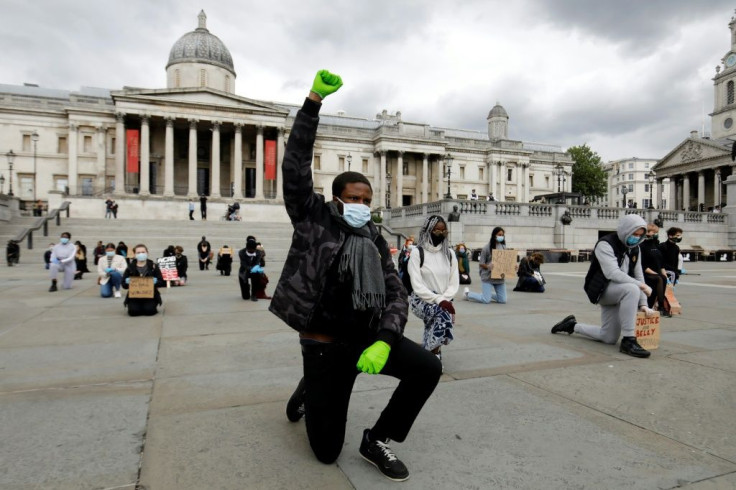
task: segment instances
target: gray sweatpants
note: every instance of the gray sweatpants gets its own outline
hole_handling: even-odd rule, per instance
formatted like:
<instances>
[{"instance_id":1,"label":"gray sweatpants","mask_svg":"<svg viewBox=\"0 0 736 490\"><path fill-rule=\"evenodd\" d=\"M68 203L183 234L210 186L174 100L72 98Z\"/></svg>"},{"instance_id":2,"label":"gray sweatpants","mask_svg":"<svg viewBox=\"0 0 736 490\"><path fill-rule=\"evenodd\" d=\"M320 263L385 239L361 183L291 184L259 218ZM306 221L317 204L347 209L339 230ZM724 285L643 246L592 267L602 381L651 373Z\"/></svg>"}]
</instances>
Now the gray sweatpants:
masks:
<instances>
[{"instance_id":1,"label":"gray sweatpants","mask_svg":"<svg viewBox=\"0 0 736 490\"><path fill-rule=\"evenodd\" d=\"M63 280L62 284L64 289L71 289L76 271L76 264L73 259L71 262L63 264L62 263L58 264L51 263L49 266L50 279L56 280L59 273L63 273Z\"/></svg>"},{"instance_id":2,"label":"gray sweatpants","mask_svg":"<svg viewBox=\"0 0 736 490\"><path fill-rule=\"evenodd\" d=\"M635 283L616 283L610 282L599 302L601 309L601 326L577 323L574 328L575 332L609 344L615 344L621 335L625 337L635 337L635 325L638 308L640 304L646 304L646 296Z\"/></svg>"}]
</instances>

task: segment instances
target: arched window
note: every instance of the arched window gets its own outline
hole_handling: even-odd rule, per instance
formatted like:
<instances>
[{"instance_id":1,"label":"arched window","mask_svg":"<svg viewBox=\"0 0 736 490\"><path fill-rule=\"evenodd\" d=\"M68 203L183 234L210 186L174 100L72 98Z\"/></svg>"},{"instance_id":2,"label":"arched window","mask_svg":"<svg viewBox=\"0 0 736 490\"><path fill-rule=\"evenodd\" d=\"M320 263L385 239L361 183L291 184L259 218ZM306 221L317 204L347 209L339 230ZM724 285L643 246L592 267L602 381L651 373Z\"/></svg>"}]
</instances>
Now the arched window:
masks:
<instances>
[{"instance_id":1,"label":"arched window","mask_svg":"<svg viewBox=\"0 0 736 490\"><path fill-rule=\"evenodd\" d=\"M734 102L734 81L731 81L727 82L727 104L733 104Z\"/></svg>"},{"instance_id":2,"label":"arched window","mask_svg":"<svg viewBox=\"0 0 736 490\"><path fill-rule=\"evenodd\" d=\"M206 85L206 71L203 69L201 69L200 72L200 87L205 87Z\"/></svg>"}]
</instances>

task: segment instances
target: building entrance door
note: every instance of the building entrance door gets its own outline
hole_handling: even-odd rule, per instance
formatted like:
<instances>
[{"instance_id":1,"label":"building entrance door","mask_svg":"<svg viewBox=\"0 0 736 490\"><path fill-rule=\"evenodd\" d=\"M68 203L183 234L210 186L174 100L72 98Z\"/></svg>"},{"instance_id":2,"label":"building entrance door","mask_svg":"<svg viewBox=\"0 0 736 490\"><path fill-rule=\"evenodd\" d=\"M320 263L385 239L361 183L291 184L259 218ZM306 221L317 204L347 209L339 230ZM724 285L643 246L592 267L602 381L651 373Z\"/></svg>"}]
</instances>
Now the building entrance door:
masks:
<instances>
[{"instance_id":1,"label":"building entrance door","mask_svg":"<svg viewBox=\"0 0 736 490\"><path fill-rule=\"evenodd\" d=\"M210 193L209 191L210 187L209 168L197 168L197 193L199 196L203 195L209 195Z\"/></svg>"},{"instance_id":2,"label":"building entrance door","mask_svg":"<svg viewBox=\"0 0 736 490\"><path fill-rule=\"evenodd\" d=\"M255 168L245 168L245 198L251 198L255 197L255 189L256 177Z\"/></svg>"}]
</instances>

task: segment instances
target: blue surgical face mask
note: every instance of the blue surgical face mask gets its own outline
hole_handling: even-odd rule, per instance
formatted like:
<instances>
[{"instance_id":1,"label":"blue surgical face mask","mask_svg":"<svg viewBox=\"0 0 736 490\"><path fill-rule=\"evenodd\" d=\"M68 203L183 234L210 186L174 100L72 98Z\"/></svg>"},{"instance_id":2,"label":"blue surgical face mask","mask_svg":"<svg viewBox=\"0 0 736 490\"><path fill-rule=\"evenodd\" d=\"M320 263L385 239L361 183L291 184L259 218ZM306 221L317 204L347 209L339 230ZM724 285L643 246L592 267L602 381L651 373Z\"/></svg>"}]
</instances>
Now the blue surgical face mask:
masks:
<instances>
[{"instance_id":1,"label":"blue surgical face mask","mask_svg":"<svg viewBox=\"0 0 736 490\"><path fill-rule=\"evenodd\" d=\"M637 236L631 235L626 238L626 244L628 247L632 247L637 246L642 240L642 236Z\"/></svg>"},{"instance_id":2,"label":"blue surgical face mask","mask_svg":"<svg viewBox=\"0 0 736 490\"><path fill-rule=\"evenodd\" d=\"M148 253L137 253L136 256L137 261L142 262L146 261L148 257L147 254Z\"/></svg>"},{"instance_id":3,"label":"blue surgical face mask","mask_svg":"<svg viewBox=\"0 0 736 490\"><path fill-rule=\"evenodd\" d=\"M503 243L505 239L505 237L503 236L497 236L496 239L498 243Z\"/></svg>"},{"instance_id":4,"label":"blue surgical face mask","mask_svg":"<svg viewBox=\"0 0 736 490\"><path fill-rule=\"evenodd\" d=\"M367 205L361 204L348 204L337 198L343 205L343 218L348 225L355 228L361 228L371 219L370 209Z\"/></svg>"},{"instance_id":5,"label":"blue surgical face mask","mask_svg":"<svg viewBox=\"0 0 736 490\"><path fill-rule=\"evenodd\" d=\"M105 252L108 257L113 257L115 255L115 251L113 250L109 250Z\"/></svg>"},{"instance_id":6,"label":"blue surgical face mask","mask_svg":"<svg viewBox=\"0 0 736 490\"><path fill-rule=\"evenodd\" d=\"M63 244L67 244L69 242L69 238L63 237L60 238L60 243Z\"/></svg>"}]
</instances>

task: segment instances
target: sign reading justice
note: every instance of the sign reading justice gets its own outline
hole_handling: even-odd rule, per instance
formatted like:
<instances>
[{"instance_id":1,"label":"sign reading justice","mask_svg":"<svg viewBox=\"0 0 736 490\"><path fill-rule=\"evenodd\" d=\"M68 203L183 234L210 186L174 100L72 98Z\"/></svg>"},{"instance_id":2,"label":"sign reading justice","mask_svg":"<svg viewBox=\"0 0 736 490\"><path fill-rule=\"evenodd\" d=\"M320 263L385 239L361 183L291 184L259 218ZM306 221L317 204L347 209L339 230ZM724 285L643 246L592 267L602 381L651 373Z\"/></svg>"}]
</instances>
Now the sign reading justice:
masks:
<instances>
[{"instance_id":1,"label":"sign reading justice","mask_svg":"<svg viewBox=\"0 0 736 490\"><path fill-rule=\"evenodd\" d=\"M503 279L514 276L516 272L517 262L517 251L512 249L507 250L495 249L492 252L492 263L493 267L491 271L491 279Z\"/></svg>"},{"instance_id":2,"label":"sign reading justice","mask_svg":"<svg viewBox=\"0 0 736 490\"><path fill-rule=\"evenodd\" d=\"M644 349L651 350L657 349L660 341L660 317L659 312L656 312L654 316L647 318L644 312L637 313L635 329L637 341Z\"/></svg>"}]
</instances>

